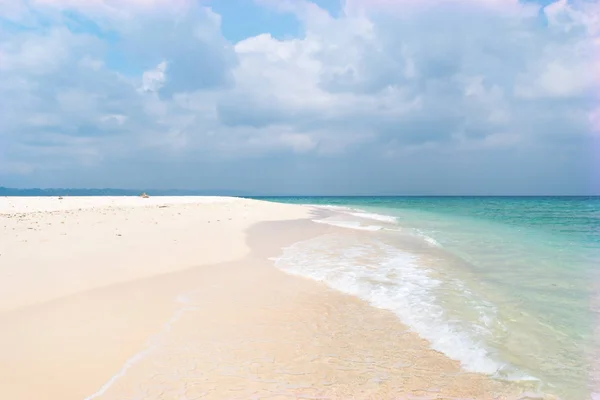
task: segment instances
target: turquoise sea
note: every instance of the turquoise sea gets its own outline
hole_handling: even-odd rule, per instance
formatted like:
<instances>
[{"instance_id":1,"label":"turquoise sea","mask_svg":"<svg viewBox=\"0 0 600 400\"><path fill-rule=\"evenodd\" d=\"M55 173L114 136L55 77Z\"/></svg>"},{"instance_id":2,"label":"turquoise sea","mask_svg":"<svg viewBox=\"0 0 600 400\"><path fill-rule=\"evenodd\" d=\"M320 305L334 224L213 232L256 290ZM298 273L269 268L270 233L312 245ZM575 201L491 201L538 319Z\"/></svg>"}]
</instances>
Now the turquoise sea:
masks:
<instances>
[{"instance_id":1,"label":"turquoise sea","mask_svg":"<svg viewBox=\"0 0 600 400\"><path fill-rule=\"evenodd\" d=\"M339 226L356 232L350 235L329 235L296 244L286 249L275 265L289 272L322 281L334 288L362 298L375 306L391 310L406 324L430 342L433 348L461 362L466 370L485 373L497 379L534 382L539 392L553 394L565 399L598 398L598 378L600 306L600 197L284 197L263 199L279 202L317 205L327 211L329 216L314 216L317 222Z\"/></svg>"}]
</instances>

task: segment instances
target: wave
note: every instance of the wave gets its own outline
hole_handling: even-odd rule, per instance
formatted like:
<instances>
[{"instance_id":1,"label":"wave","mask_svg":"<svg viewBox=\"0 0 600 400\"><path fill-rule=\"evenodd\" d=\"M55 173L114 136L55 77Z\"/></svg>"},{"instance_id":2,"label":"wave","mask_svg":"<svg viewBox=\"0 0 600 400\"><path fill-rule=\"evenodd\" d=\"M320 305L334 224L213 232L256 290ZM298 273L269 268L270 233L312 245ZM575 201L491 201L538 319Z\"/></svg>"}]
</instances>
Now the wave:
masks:
<instances>
[{"instance_id":1,"label":"wave","mask_svg":"<svg viewBox=\"0 0 600 400\"><path fill-rule=\"evenodd\" d=\"M371 213L357 208L353 208L345 206L331 205L316 205L306 204L309 206L322 209L339 212L350 215L360 218L373 220L381 222L392 223L397 223L397 218L393 216L375 213Z\"/></svg>"},{"instance_id":2,"label":"wave","mask_svg":"<svg viewBox=\"0 0 600 400\"><path fill-rule=\"evenodd\" d=\"M435 247L442 247L442 246L438 241L419 230L416 230L415 232L416 236L417 236L421 238L426 242L432 246Z\"/></svg>"},{"instance_id":3,"label":"wave","mask_svg":"<svg viewBox=\"0 0 600 400\"><path fill-rule=\"evenodd\" d=\"M430 342L432 348L445 354L450 358L460 361L466 371L483 373L504 379L525 380L534 378L521 374L506 363L496 360L484 344L482 332L496 316L494 307L488 303L480 303L471 295L469 299L465 299L465 307L470 307L479 314L479 321L473 322L458 321L447 314L437 295L448 284L433 277L430 269L418 264L418 259L415 255L401 251L372 237L350 238L344 235L329 234L320 237L297 243L285 249L280 257L273 259L277 267L288 273L323 282L337 290L360 298L379 308L392 311L415 332Z\"/></svg>"},{"instance_id":4,"label":"wave","mask_svg":"<svg viewBox=\"0 0 600 400\"><path fill-rule=\"evenodd\" d=\"M393 216L382 214L367 212L360 209L336 205L317 205L319 206L310 205L313 207L324 209L337 212L359 218L366 219L393 224L397 224L398 218ZM334 221L326 219L320 220L313 220L313 222L322 223L340 227L362 230L372 231L383 230L389 230L394 231L399 229L391 228L377 225L363 226L359 223L355 221ZM430 245L434 247L442 247L442 245L434 238L417 229L413 231L415 236L417 236L422 239Z\"/></svg>"},{"instance_id":5,"label":"wave","mask_svg":"<svg viewBox=\"0 0 600 400\"><path fill-rule=\"evenodd\" d=\"M381 214L362 212L351 212L350 214L357 217L365 219L369 219L378 221L383 222L391 223L395 223L397 222L397 218L395 217Z\"/></svg>"},{"instance_id":6,"label":"wave","mask_svg":"<svg viewBox=\"0 0 600 400\"><path fill-rule=\"evenodd\" d=\"M337 221L324 219L322 220L311 220L316 223L331 225L338 227L368 231L377 231L383 229L383 226L374 225L362 226L359 222L353 221Z\"/></svg>"},{"instance_id":7,"label":"wave","mask_svg":"<svg viewBox=\"0 0 600 400\"><path fill-rule=\"evenodd\" d=\"M351 211L355 211L357 210L349 207L334 205L321 205L307 204L303 204L314 208L329 210L332 211L338 211L342 212Z\"/></svg>"}]
</instances>

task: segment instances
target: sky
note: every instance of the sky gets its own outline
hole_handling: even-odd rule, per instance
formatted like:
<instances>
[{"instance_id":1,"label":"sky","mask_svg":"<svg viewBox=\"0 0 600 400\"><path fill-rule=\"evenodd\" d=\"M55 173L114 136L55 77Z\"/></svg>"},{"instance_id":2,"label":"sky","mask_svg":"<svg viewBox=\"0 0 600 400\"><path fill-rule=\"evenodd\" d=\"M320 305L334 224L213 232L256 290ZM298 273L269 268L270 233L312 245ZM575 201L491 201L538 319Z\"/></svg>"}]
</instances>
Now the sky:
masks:
<instances>
[{"instance_id":1,"label":"sky","mask_svg":"<svg viewBox=\"0 0 600 400\"><path fill-rule=\"evenodd\" d=\"M267 195L352 195L357 194L458 195L600 194L600 2L587 0L557 1L471 0L0 0L0 186L13 187L135 188L228 190Z\"/></svg>"}]
</instances>

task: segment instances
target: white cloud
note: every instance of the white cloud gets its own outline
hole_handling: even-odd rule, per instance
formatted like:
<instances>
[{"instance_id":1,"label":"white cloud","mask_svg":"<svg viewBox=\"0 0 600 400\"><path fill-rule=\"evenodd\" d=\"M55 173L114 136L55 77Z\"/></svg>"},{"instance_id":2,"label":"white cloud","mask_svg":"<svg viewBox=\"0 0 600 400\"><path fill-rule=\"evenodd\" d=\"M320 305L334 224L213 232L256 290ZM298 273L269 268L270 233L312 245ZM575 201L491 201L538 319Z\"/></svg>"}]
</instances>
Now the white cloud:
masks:
<instances>
[{"instance_id":1,"label":"white cloud","mask_svg":"<svg viewBox=\"0 0 600 400\"><path fill-rule=\"evenodd\" d=\"M575 63L566 60L554 61L550 61L546 64L540 67L535 76L531 73L524 79L531 79L532 82L526 83L522 86L516 88L516 95L528 98L570 98L584 95L588 92L593 90L597 80L595 76L594 67L588 57ZM572 65L566 65L566 61Z\"/></svg>"},{"instance_id":2,"label":"white cloud","mask_svg":"<svg viewBox=\"0 0 600 400\"><path fill-rule=\"evenodd\" d=\"M142 90L146 92L157 92L164 85L165 81L165 73L167 69L167 64L165 61L161 61L155 68L144 72L142 76Z\"/></svg>"},{"instance_id":3,"label":"white cloud","mask_svg":"<svg viewBox=\"0 0 600 400\"><path fill-rule=\"evenodd\" d=\"M78 47L88 45L92 38L73 35L68 29L61 27L51 29L43 35L27 33L3 40L0 44L0 49L3 55L1 66L2 70L7 71L19 71L28 73L34 75L44 75L55 72L68 60L72 53Z\"/></svg>"},{"instance_id":4,"label":"white cloud","mask_svg":"<svg viewBox=\"0 0 600 400\"><path fill-rule=\"evenodd\" d=\"M147 160L223 160L267 157L272 154L290 153L297 156L336 157L368 150L375 161L379 156L398 157L406 149L424 154L442 148L449 152L509 150L521 146L548 146L554 139L559 147L567 137L585 137L598 124L598 57L598 6L560 1L543 9L550 23L546 28L538 19L538 7L513 0L448 0L436 8L433 1L346 0L343 14L336 19L309 1L259 1L265 6L299 17L306 35L283 40L266 33L231 44L221 35L222 16L191 1L96 0L87 2L71 0L36 0L31 3L38 13L47 13L51 26L34 30L0 30L0 72L8 78L0 80L0 96L11 99L0 122L0 141L11 153L0 158L1 170L30 174L50 168L69 168L82 164L90 166L138 157ZM104 32L116 33L118 40L68 30L56 13L66 8L96 22ZM10 18L26 11L13 6Z\"/></svg>"},{"instance_id":5,"label":"white cloud","mask_svg":"<svg viewBox=\"0 0 600 400\"><path fill-rule=\"evenodd\" d=\"M109 18L116 19L128 19L135 18L140 14L156 13L177 15L187 11L193 4L193 0L87 0L83 1L79 0L31 0L31 4L35 9L44 11L63 10L74 10L99 19ZM19 0L5 0L19 3Z\"/></svg>"},{"instance_id":6,"label":"white cloud","mask_svg":"<svg viewBox=\"0 0 600 400\"><path fill-rule=\"evenodd\" d=\"M589 121L593 131L597 134L600 134L600 106L599 106L593 110L590 114L589 117Z\"/></svg>"},{"instance_id":7,"label":"white cloud","mask_svg":"<svg viewBox=\"0 0 600 400\"><path fill-rule=\"evenodd\" d=\"M345 12L350 15L365 14L376 12L388 12L402 13L411 12L416 10L420 12L425 11L430 11L440 7L450 7L454 9L463 7L485 9L492 12L498 12L509 15L516 14L519 16L526 15L530 16L535 15L537 6L531 4L523 3L518 0L345 0Z\"/></svg>"}]
</instances>

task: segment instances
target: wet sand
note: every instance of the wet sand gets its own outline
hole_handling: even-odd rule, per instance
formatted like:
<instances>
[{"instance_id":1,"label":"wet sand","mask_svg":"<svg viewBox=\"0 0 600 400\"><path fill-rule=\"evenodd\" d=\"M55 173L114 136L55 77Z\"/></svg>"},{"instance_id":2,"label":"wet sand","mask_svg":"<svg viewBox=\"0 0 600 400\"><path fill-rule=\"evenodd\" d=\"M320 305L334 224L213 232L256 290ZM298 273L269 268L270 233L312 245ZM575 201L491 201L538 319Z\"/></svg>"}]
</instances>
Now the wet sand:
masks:
<instances>
[{"instance_id":1,"label":"wet sand","mask_svg":"<svg viewBox=\"0 0 600 400\"><path fill-rule=\"evenodd\" d=\"M429 348L428 343L406 329L392 313L374 308L356 298L338 293L319 283L288 275L276 269L268 258L279 254L283 246L340 228L315 224L308 219L293 219L295 214L307 213L306 209L287 209L278 216L276 210L261 204L272 219L290 219L282 222L259 222L227 228L223 237L216 232L211 238L220 240L224 261L183 268L175 251L169 254L174 266L163 273L141 274L134 279L117 281L36 302L32 300L0 314L0 398L19 400L40 399L81 400L86 399L263 399L315 398L348 399L469 398L473 399L520 398L509 394L517 389L492 380L482 375L463 372L458 363ZM242 244L229 234L243 226ZM249 213L255 219L268 218L257 211ZM228 244L240 253L227 252Z\"/></svg>"}]
</instances>

